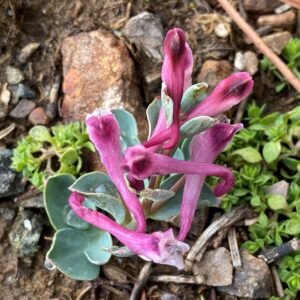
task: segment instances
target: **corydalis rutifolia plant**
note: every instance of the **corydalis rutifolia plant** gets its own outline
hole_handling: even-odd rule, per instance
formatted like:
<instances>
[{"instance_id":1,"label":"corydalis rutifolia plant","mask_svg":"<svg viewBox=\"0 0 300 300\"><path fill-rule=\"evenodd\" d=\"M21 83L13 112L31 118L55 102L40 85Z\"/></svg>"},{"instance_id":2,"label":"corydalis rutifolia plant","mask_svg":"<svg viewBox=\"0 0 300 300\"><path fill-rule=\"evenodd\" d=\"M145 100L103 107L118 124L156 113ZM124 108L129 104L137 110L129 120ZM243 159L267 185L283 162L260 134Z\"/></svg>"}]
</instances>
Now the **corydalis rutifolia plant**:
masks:
<instances>
[{"instance_id":1,"label":"corydalis rutifolia plant","mask_svg":"<svg viewBox=\"0 0 300 300\"><path fill-rule=\"evenodd\" d=\"M191 86L191 77L193 61L191 52L184 33L179 27L168 31L164 44L165 56L162 71L162 86L161 97L154 100L147 109L149 128L148 140L141 144L138 138L136 124L132 115L121 109L111 111L107 110L97 109L85 119L90 139L99 153L108 175L98 172L86 174L76 180L65 175L56 176L49 179L45 191L45 205L51 222L57 231L47 258L61 270L74 278L93 278L99 270L99 265L105 263L111 254L125 256L136 254L157 263L171 265L180 269L184 268L183 256L190 248L184 241L189 231L196 209L205 206L218 206L219 202L218 197L230 191L234 184L233 171L212 163L241 128L242 124L230 125L223 113L249 95L254 84L248 73L236 73L225 79L207 96L205 92L207 85L203 82ZM181 216L180 233L176 236L171 228L165 231L147 232L146 219L166 221L177 215ZM205 182L206 176L216 176L221 180L212 191ZM111 245L110 233L124 245L122 248ZM76 234L81 242L79 247L75 239Z\"/></svg>"}]
</instances>

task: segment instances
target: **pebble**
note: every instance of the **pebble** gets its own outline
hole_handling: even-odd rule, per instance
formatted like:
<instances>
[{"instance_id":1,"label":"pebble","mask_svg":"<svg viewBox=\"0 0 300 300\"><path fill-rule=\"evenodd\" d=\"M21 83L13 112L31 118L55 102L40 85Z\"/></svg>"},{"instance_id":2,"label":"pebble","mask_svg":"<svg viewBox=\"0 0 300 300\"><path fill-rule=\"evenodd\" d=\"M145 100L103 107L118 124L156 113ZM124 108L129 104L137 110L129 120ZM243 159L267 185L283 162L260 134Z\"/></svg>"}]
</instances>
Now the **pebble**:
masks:
<instances>
[{"instance_id":1,"label":"pebble","mask_svg":"<svg viewBox=\"0 0 300 300\"><path fill-rule=\"evenodd\" d=\"M22 200L19 205L20 207L29 208L42 208L44 207L43 194L44 193L40 193L40 194L31 197L27 199Z\"/></svg>"},{"instance_id":2,"label":"pebble","mask_svg":"<svg viewBox=\"0 0 300 300\"><path fill-rule=\"evenodd\" d=\"M244 55L242 51L237 51L235 57L234 62L234 66L237 70L242 71L240 70L244 70L245 66L245 59Z\"/></svg>"},{"instance_id":3,"label":"pebble","mask_svg":"<svg viewBox=\"0 0 300 300\"><path fill-rule=\"evenodd\" d=\"M257 21L258 26L265 26L270 25L274 27L275 28L290 28L294 26L296 21L296 16L295 12L291 10L291 11L286 12L281 14L268 15L260 16Z\"/></svg>"},{"instance_id":4,"label":"pebble","mask_svg":"<svg viewBox=\"0 0 300 300\"><path fill-rule=\"evenodd\" d=\"M0 198L17 195L18 194L24 191L24 186L22 182L22 174L18 173L10 168L11 162L12 151L8 149L0 149Z\"/></svg>"},{"instance_id":5,"label":"pebble","mask_svg":"<svg viewBox=\"0 0 300 300\"><path fill-rule=\"evenodd\" d=\"M38 107L34 109L33 109L28 118L30 122L34 125L45 125L49 124L49 119L45 111L42 107Z\"/></svg>"},{"instance_id":6,"label":"pebble","mask_svg":"<svg viewBox=\"0 0 300 300\"><path fill-rule=\"evenodd\" d=\"M36 98L36 94L33 90L22 83L20 83L19 85L18 83L17 89L17 93L19 98L23 98L32 99Z\"/></svg>"},{"instance_id":7,"label":"pebble","mask_svg":"<svg viewBox=\"0 0 300 300\"><path fill-rule=\"evenodd\" d=\"M225 247L221 247L214 250L207 251L204 256L200 262L195 262L193 266L193 272L194 276L203 276L204 280L203 284L213 286L226 286L231 284L233 279L233 266L232 266L230 253Z\"/></svg>"},{"instance_id":8,"label":"pebble","mask_svg":"<svg viewBox=\"0 0 300 300\"><path fill-rule=\"evenodd\" d=\"M38 250L38 243L41 235L42 229L42 224L41 219L38 215L34 214L30 211L24 210L20 210L9 233L9 239L18 257L24 257L33 256Z\"/></svg>"},{"instance_id":9,"label":"pebble","mask_svg":"<svg viewBox=\"0 0 300 300\"><path fill-rule=\"evenodd\" d=\"M23 48L20 52L18 59L20 63L26 63L32 54L39 48L40 44L41 43L34 42L32 43L30 43Z\"/></svg>"},{"instance_id":10,"label":"pebble","mask_svg":"<svg viewBox=\"0 0 300 300\"><path fill-rule=\"evenodd\" d=\"M34 102L26 99L23 99L18 102L18 103L10 113L9 115L10 117L18 119L27 117L35 107L36 105Z\"/></svg>"},{"instance_id":11,"label":"pebble","mask_svg":"<svg viewBox=\"0 0 300 300\"><path fill-rule=\"evenodd\" d=\"M206 60L202 66L200 73L197 77L197 82L206 82L209 86L207 91L211 91L219 82L232 73L233 69L233 68L230 62L226 60Z\"/></svg>"},{"instance_id":12,"label":"pebble","mask_svg":"<svg viewBox=\"0 0 300 300\"><path fill-rule=\"evenodd\" d=\"M281 5L274 10L274 11L276 14L280 14L291 9L291 6L287 4L282 4L284 5Z\"/></svg>"},{"instance_id":13,"label":"pebble","mask_svg":"<svg viewBox=\"0 0 300 300\"><path fill-rule=\"evenodd\" d=\"M282 32L280 32L269 35L266 36L262 38L263 40L275 53L280 54L287 43L288 43L292 36L290 32L286 31Z\"/></svg>"},{"instance_id":14,"label":"pebble","mask_svg":"<svg viewBox=\"0 0 300 300\"><path fill-rule=\"evenodd\" d=\"M46 113L49 119L52 120L56 117L58 108L57 105L57 103L49 102L46 107Z\"/></svg>"},{"instance_id":15,"label":"pebble","mask_svg":"<svg viewBox=\"0 0 300 300\"><path fill-rule=\"evenodd\" d=\"M214 29L214 31L216 35L217 36L221 38L227 38L229 36L230 32L230 28L228 24L219 23Z\"/></svg>"},{"instance_id":16,"label":"pebble","mask_svg":"<svg viewBox=\"0 0 300 300\"><path fill-rule=\"evenodd\" d=\"M17 68L12 66L7 66L5 69L5 78L8 83L13 85L16 84L17 84L24 80L24 76L22 72Z\"/></svg>"},{"instance_id":17,"label":"pebble","mask_svg":"<svg viewBox=\"0 0 300 300\"><path fill-rule=\"evenodd\" d=\"M7 89L7 84L4 84L2 87L0 94L0 118L4 118L7 114L8 110L8 104L10 101L11 96L11 92Z\"/></svg>"},{"instance_id":18,"label":"pebble","mask_svg":"<svg viewBox=\"0 0 300 300\"><path fill-rule=\"evenodd\" d=\"M259 65L259 61L256 53L252 51L247 51L244 53L244 57L245 63L244 70L248 72L251 75L255 75L258 71Z\"/></svg>"},{"instance_id":19,"label":"pebble","mask_svg":"<svg viewBox=\"0 0 300 300\"><path fill-rule=\"evenodd\" d=\"M241 251L242 264L242 268L235 270L233 281L231 285L219 287L217 289L222 292L239 297L242 297L254 299L265 299L271 297L274 293L274 286L273 282L272 275L267 264L261 259L257 258L249 253L245 250Z\"/></svg>"}]
</instances>

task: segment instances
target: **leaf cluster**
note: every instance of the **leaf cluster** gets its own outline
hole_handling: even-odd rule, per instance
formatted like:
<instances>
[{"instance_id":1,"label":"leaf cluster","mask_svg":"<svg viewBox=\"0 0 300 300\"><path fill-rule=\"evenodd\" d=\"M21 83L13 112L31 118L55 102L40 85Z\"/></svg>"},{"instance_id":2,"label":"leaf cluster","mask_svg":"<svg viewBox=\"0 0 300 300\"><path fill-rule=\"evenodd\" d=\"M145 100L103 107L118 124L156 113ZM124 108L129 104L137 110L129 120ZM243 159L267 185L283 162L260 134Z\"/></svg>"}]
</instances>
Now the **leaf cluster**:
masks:
<instances>
[{"instance_id":1,"label":"leaf cluster","mask_svg":"<svg viewBox=\"0 0 300 300\"><path fill-rule=\"evenodd\" d=\"M280 57L284 60L287 65L296 76L300 80L300 73L299 69L300 65L300 40L297 38L291 38L287 44L283 49ZM280 73L276 68L269 60L265 55L260 62L261 69L271 78L280 81L275 85L275 89L278 93L284 90L288 85L288 81Z\"/></svg>"},{"instance_id":2,"label":"leaf cluster","mask_svg":"<svg viewBox=\"0 0 300 300\"><path fill-rule=\"evenodd\" d=\"M300 238L300 146L299 142L300 134L300 106L285 114L275 113L263 116L263 108L259 108L254 104L249 104L247 111L248 126L237 134L232 142L220 158L220 162L229 165L234 171L236 178L235 188L227 195L222 198L222 208L226 211L231 210L233 206L246 202L250 203L258 214L256 222L248 227L250 240L241 245L252 253L269 246L278 246L292 238ZM283 188L276 193L270 191L270 186L282 183L283 179L289 185L287 196ZM291 280L287 281L288 275L283 276L281 271L281 279L286 282L290 291L295 292L295 288L290 290ZM300 290L298 283L293 285ZM283 268L280 263L279 269Z\"/></svg>"},{"instance_id":3,"label":"leaf cluster","mask_svg":"<svg viewBox=\"0 0 300 300\"><path fill-rule=\"evenodd\" d=\"M84 148L94 151L94 147L89 140L85 127L80 122L76 122L65 125L61 125L53 127L50 129L44 126L36 126L32 128L27 136L19 141L17 146L13 151L12 166L16 171L20 172L29 180L32 185L42 189L46 178L51 175L58 173L67 173L73 175L77 175L80 173L82 166L82 152Z\"/></svg>"}]
</instances>

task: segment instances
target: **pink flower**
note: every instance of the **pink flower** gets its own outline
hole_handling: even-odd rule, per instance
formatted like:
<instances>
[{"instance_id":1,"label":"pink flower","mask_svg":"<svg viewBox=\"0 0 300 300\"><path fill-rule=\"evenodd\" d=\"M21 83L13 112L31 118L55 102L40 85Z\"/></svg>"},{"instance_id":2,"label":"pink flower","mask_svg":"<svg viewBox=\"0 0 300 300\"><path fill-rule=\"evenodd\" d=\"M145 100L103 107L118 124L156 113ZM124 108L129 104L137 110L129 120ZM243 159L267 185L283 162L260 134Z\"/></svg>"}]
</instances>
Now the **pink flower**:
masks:
<instances>
[{"instance_id":1,"label":"pink flower","mask_svg":"<svg viewBox=\"0 0 300 300\"><path fill-rule=\"evenodd\" d=\"M239 131L244 126L241 124L232 125L223 123L215 125L204 132L194 137L190 145L190 159L194 162L211 164L224 149L226 146L232 139L235 133ZM197 205L198 200L206 177L205 175L186 175L186 176L183 194L183 199L180 211L181 228L177 238L180 240L184 240L190 229Z\"/></svg>"},{"instance_id":2,"label":"pink flower","mask_svg":"<svg viewBox=\"0 0 300 300\"><path fill-rule=\"evenodd\" d=\"M202 101L188 114L187 119L189 120L195 117L203 115L208 116L216 116L221 114L232 108L233 106L238 104L242 100L247 97L251 93L254 83L250 75L246 72L239 72L231 75L220 82L209 96L208 96Z\"/></svg>"},{"instance_id":3,"label":"pink flower","mask_svg":"<svg viewBox=\"0 0 300 300\"><path fill-rule=\"evenodd\" d=\"M192 79L191 77L193 65L193 58L191 50L186 41L186 37L184 31L179 28L175 28L168 31L164 41L164 60L162 68L162 80L167 88L167 93L173 101L173 121L170 130L172 133L169 140L164 145L164 149L170 149L177 144L179 137L179 116L180 104L184 91L191 85ZM146 142L147 147L154 146L161 143L159 134L166 126L163 113L161 110L158 125L154 131L150 141Z\"/></svg>"},{"instance_id":4,"label":"pink flower","mask_svg":"<svg viewBox=\"0 0 300 300\"><path fill-rule=\"evenodd\" d=\"M143 208L135 193L131 192L128 188L124 178L124 172L121 166L124 162L124 158L121 151L120 138L120 131L117 120L111 112L107 110L96 109L93 114L87 116L86 123L90 139L95 146L101 157L101 160L106 169L108 174L120 193L127 207L133 214L137 222L137 231L144 232L146 228L146 223Z\"/></svg>"},{"instance_id":5,"label":"pink flower","mask_svg":"<svg viewBox=\"0 0 300 300\"><path fill-rule=\"evenodd\" d=\"M220 196L228 192L232 187L234 183L234 175L230 170L222 166L204 163L178 160L165 155L154 153L140 145L139 145L126 149L125 156L126 163L124 165L124 169L137 179L143 180L153 175L165 175L173 173L178 173L196 175L217 176L223 179L215 188L215 195Z\"/></svg>"},{"instance_id":6,"label":"pink flower","mask_svg":"<svg viewBox=\"0 0 300 300\"><path fill-rule=\"evenodd\" d=\"M73 210L80 218L93 225L103 230L108 232L118 239L123 244L129 248L129 250L136 254L144 257L157 263L169 265L177 267L179 269L183 269L184 265L183 258L183 254L190 250L187 244L175 239L172 229L162 232L154 232L150 234L142 233L130 230L118 224L105 215L97 211L92 210L83 206L84 197L78 193L73 192L69 199L69 203Z\"/></svg>"}]
</instances>

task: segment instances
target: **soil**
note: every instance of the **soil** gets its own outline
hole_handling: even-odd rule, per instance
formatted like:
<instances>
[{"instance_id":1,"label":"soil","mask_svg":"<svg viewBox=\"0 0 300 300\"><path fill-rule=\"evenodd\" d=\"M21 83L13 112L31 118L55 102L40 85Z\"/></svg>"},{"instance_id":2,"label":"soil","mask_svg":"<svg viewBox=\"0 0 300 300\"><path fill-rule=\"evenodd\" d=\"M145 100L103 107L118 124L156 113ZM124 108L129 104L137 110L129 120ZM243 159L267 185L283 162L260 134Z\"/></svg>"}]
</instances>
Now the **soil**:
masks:
<instances>
[{"instance_id":1,"label":"soil","mask_svg":"<svg viewBox=\"0 0 300 300\"><path fill-rule=\"evenodd\" d=\"M47 100L43 93L54 83L56 75L62 75L62 59L60 51L62 40L68 36L101 28L110 31L118 32L126 22L129 17L146 10L159 16L165 30L175 26L180 26L187 32L192 49L195 54L195 61L194 78L199 72L203 61L208 58L226 58L232 60L237 50L243 49L244 45L241 34L237 34L237 30L234 26L230 41L218 41L215 36L203 32L197 21L198 14L210 12L208 4L203 0L187 1L180 0L158 1L135 0L131 1L119 0L75 0L71 1L41 0L26 1L22 0L1 0L0 5L0 65L16 64L26 75L26 84L36 92L39 97L38 101L42 106ZM8 239L13 220L0 219L0 299L6 300L85 299L128 299L134 282L144 262L138 258L130 258L125 261L113 259L109 265L116 266L124 271L127 277L127 282L120 282L119 277L114 277L108 272L101 272L100 279L93 282L81 282L69 279L57 270L48 270L45 266L45 255L50 245L50 240L53 233L42 209L35 209L37 213L42 215L46 223L43 230L38 253L32 257L28 257L21 259L17 257ZM295 105L293 92L288 89L284 93L279 95L268 90L271 82L259 73L255 77L256 84L255 97L265 103L271 103L268 109L286 111ZM206 288L197 288L186 285L147 283L144 294L141 299L162 299L163 294L176 294L178 298L163 298L166 299L199 299L201 291ZM2 145L12 148L20 138L26 134L31 126L27 120L16 120L17 126L13 133L1 140ZM42 44L33 56L24 65L15 61L21 49L31 42L38 42ZM19 202L11 198L0 200L0 207L11 209L16 215L19 209ZM11 122L10 118L6 118L0 125L0 130L7 127ZM168 268L156 267L153 273L166 273ZM62 121L59 115L48 126ZM257 15L249 15L250 22L256 19ZM213 291L208 291L212 299L216 299ZM60 90L58 107L63 96ZM146 94L143 86L141 85L142 94Z\"/></svg>"}]
</instances>

